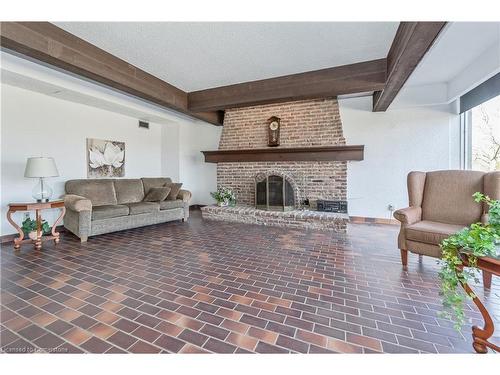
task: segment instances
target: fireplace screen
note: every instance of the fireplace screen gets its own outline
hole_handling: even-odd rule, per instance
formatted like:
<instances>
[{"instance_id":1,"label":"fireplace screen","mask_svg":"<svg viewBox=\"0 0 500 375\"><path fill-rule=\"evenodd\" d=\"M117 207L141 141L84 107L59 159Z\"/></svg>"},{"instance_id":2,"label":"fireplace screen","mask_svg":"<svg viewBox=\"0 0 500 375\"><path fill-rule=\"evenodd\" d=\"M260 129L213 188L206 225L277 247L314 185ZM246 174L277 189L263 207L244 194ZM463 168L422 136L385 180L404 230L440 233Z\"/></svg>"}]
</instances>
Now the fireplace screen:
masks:
<instances>
[{"instance_id":1,"label":"fireplace screen","mask_svg":"<svg viewBox=\"0 0 500 375\"><path fill-rule=\"evenodd\" d=\"M256 202L256 208L265 210L284 211L293 210L295 206L294 192L291 184L286 178L276 175L269 176L258 176L256 180L255 192Z\"/></svg>"}]
</instances>

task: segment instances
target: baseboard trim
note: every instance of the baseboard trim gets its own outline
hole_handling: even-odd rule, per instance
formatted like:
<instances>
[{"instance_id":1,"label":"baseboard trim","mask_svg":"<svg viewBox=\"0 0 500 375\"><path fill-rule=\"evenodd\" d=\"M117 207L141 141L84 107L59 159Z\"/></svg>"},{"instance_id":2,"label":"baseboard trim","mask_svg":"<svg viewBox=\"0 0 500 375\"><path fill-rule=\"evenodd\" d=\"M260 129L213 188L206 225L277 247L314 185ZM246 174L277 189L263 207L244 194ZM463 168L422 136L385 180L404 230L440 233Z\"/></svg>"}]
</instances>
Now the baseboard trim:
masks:
<instances>
[{"instance_id":1,"label":"baseboard trim","mask_svg":"<svg viewBox=\"0 0 500 375\"><path fill-rule=\"evenodd\" d=\"M13 234L11 234L0 236L0 244L4 244L13 242L14 238L16 238L20 235L17 233ZM56 227L57 232L61 233L66 232L66 230L64 226L62 225Z\"/></svg>"},{"instance_id":2,"label":"baseboard trim","mask_svg":"<svg viewBox=\"0 0 500 375\"><path fill-rule=\"evenodd\" d=\"M375 224L396 225L400 225L400 222L395 219L381 218L366 217L354 216L350 216L350 221L351 223L360 224Z\"/></svg>"}]
</instances>

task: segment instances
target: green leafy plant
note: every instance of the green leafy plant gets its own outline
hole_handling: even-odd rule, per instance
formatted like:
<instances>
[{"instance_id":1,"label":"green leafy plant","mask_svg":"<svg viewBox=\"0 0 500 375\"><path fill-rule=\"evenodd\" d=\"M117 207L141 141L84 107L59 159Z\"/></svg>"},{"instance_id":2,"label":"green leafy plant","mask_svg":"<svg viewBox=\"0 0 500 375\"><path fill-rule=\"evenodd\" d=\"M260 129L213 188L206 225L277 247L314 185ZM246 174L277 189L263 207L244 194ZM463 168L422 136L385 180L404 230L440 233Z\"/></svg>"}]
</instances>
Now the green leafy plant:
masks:
<instances>
[{"instance_id":1,"label":"green leafy plant","mask_svg":"<svg viewBox=\"0 0 500 375\"><path fill-rule=\"evenodd\" d=\"M455 323L455 329L460 330L464 323L465 317L463 306L466 298L473 298L475 295L468 295L461 290L461 284L467 283L472 280L478 282L477 271L477 258L483 256L497 256L497 251L496 246L500 239L500 200L493 200L481 193L477 192L473 196L475 201L479 203L484 202L489 206L488 219L488 223L475 223L443 240L440 245L442 252L441 268L439 275L441 282L441 291L444 309L440 316L454 319ZM468 267L465 268L460 252L466 252L468 256Z\"/></svg>"},{"instance_id":2,"label":"green leafy plant","mask_svg":"<svg viewBox=\"0 0 500 375\"><path fill-rule=\"evenodd\" d=\"M232 205L236 204L236 197L234 193L231 189L223 187L219 187L216 192L212 192L210 193L213 198L219 203L226 203Z\"/></svg>"},{"instance_id":3,"label":"green leafy plant","mask_svg":"<svg viewBox=\"0 0 500 375\"><path fill-rule=\"evenodd\" d=\"M29 217L27 217L22 223L22 224L21 228L27 236L30 232L38 230L37 229L37 225L36 220L34 220ZM42 220L42 222L41 229L43 234L47 234L51 232L51 228L46 220Z\"/></svg>"}]
</instances>

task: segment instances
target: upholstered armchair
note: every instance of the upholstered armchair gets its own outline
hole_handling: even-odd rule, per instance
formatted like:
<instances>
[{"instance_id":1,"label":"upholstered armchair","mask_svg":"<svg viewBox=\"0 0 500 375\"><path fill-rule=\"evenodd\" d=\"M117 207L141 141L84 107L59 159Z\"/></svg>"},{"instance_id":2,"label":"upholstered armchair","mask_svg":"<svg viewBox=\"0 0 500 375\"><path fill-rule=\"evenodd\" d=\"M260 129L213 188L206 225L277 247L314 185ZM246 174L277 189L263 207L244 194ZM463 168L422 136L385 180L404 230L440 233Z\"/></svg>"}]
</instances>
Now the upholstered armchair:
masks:
<instances>
[{"instance_id":1,"label":"upholstered armchair","mask_svg":"<svg viewBox=\"0 0 500 375\"><path fill-rule=\"evenodd\" d=\"M472 195L477 191L482 192L493 199L500 199L500 172L494 172L486 173L478 171L449 170L429 172L409 172L407 179L409 202L409 207L398 210L394 213L394 217L402 223L398 239L398 246L400 250L403 267L407 268L408 252L440 258L442 253L439 245L443 239L471 224L477 222L487 223L488 219L488 205L474 202ZM489 288L491 284L491 274L483 273L484 286Z\"/></svg>"}]
</instances>

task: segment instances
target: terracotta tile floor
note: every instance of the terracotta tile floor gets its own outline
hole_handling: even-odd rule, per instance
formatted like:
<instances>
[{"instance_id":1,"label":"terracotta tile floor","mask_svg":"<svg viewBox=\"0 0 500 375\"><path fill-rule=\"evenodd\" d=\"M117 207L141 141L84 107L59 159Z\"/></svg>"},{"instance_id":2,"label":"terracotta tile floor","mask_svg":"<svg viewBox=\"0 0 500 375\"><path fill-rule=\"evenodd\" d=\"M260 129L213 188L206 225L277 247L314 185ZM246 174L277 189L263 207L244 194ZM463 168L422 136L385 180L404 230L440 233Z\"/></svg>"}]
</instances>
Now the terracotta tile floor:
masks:
<instances>
[{"instance_id":1,"label":"terracotta tile floor","mask_svg":"<svg viewBox=\"0 0 500 375\"><path fill-rule=\"evenodd\" d=\"M196 210L188 223L171 223L99 236L83 244L68 233L57 247L50 244L40 253L27 246L15 254L11 246L3 246L1 253L1 346L5 352L30 351L113 353L133 352L138 353L289 353L362 353L471 352L470 326L464 327L463 334L454 331L449 321L437 317L440 304L435 260L426 257L420 264L416 255L411 256L408 272L402 272L396 243L397 227L360 224L350 225L347 237L329 233L203 221ZM500 319L500 279L494 278L492 290L486 294L487 304L497 323ZM474 323L481 323L480 316L472 306L468 314ZM477 288L478 294L483 297L482 288Z\"/></svg>"}]
</instances>

